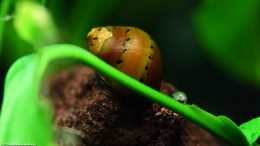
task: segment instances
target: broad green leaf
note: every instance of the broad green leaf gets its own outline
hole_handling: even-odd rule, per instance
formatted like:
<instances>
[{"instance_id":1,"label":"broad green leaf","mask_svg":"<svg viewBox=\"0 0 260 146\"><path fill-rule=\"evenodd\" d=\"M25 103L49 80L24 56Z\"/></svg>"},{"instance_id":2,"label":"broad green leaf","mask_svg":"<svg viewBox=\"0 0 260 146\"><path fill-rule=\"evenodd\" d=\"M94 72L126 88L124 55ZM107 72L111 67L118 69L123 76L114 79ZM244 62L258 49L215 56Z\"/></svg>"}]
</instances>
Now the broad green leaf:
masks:
<instances>
[{"instance_id":1,"label":"broad green leaf","mask_svg":"<svg viewBox=\"0 0 260 146\"><path fill-rule=\"evenodd\" d=\"M260 140L260 117L258 117L256 118L251 120L245 123L244 123L239 127L246 137L248 141L252 146L254 144L258 141L256 140ZM258 144L260 144L259 142Z\"/></svg>"},{"instance_id":2,"label":"broad green leaf","mask_svg":"<svg viewBox=\"0 0 260 146\"><path fill-rule=\"evenodd\" d=\"M1 112L0 123L0 144L32 144L48 146L53 143L52 116L52 111L49 104L46 99L42 98L39 93L40 87L41 78L37 77L38 70L39 60L38 56L34 55L30 55L20 59L14 64L13 64L8 73L5 82L4 94L4 98Z\"/></svg>"},{"instance_id":3,"label":"broad green leaf","mask_svg":"<svg viewBox=\"0 0 260 146\"><path fill-rule=\"evenodd\" d=\"M205 122L204 124L200 125L202 128L207 129L213 129L208 131L212 132L211 133L219 137L233 145L240 146L244 146L248 145L248 141L247 143L246 139L241 130L239 130L237 126L233 121L226 117L221 115L219 116L215 116L200 108L194 105L190 105L190 112L193 113L193 112L197 114L195 115L200 118L200 120Z\"/></svg>"},{"instance_id":4,"label":"broad green leaf","mask_svg":"<svg viewBox=\"0 0 260 146\"><path fill-rule=\"evenodd\" d=\"M229 72L232 77L236 77L241 80L260 85L260 21L259 17L260 1L258 0L245 0L241 1L235 0L203 0L200 6L198 6L194 14L194 22L198 37L206 51L215 61L217 63L228 72Z\"/></svg>"}]
</instances>

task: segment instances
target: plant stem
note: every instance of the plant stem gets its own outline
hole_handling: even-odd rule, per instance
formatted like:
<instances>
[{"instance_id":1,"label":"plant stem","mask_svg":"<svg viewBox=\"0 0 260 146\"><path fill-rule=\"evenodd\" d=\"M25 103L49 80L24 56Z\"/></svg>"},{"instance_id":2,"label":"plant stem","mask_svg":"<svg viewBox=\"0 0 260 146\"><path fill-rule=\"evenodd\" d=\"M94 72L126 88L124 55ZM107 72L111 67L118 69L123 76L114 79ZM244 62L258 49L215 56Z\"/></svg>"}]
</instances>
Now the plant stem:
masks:
<instances>
[{"instance_id":1,"label":"plant stem","mask_svg":"<svg viewBox=\"0 0 260 146\"><path fill-rule=\"evenodd\" d=\"M50 62L56 59L66 58L79 60L85 63L89 66L103 74L117 81L123 85L135 91L153 101L160 104L177 113L187 119L204 128L230 144L238 146L247 146L249 145L245 137L238 127L232 121L222 115L217 117L214 115L205 111L194 105L182 104L171 98L147 86L117 70L95 56L87 51L79 47L71 45L53 45L40 50L40 58L41 56L39 67L39 77L42 77L45 70Z\"/></svg>"}]
</instances>

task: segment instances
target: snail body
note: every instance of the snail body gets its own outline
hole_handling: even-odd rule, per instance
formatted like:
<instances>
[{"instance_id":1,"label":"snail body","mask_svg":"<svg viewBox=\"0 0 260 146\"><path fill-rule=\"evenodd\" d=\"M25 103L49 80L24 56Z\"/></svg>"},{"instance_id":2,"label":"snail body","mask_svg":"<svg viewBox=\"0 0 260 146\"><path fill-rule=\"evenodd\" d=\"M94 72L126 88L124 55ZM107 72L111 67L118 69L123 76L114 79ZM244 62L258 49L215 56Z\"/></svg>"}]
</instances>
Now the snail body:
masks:
<instances>
[{"instance_id":1,"label":"snail body","mask_svg":"<svg viewBox=\"0 0 260 146\"><path fill-rule=\"evenodd\" d=\"M117 69L121 71L135 79L157 90L159 90L161 84L162 68L161 58L159 49L157 45L151 37L145 32L140 29L133 27L108 26L104 27L93 28L87 35L87 39L89 46L89 50L94 54L109 64L113 66ZM122 93L129 93L128 89L123 87L113 80L106 77L103 77L106 83L112 88Z\"/></svg>"}]
</instances>

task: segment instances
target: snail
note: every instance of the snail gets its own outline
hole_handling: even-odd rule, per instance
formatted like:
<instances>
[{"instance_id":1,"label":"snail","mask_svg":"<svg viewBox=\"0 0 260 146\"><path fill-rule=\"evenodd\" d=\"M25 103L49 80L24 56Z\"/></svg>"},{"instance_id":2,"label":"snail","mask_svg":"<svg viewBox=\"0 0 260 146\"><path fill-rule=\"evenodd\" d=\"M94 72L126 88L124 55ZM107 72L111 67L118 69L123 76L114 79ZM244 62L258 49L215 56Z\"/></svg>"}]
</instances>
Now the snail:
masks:
<instances>
[{"instance_id":1,"label":"snail","mask_svg":"<svg viewBox=\"0 0 260 146\"><path fill-rule=\"evenodd\" d=\"M95 55L122 72L143 83L157 90L159 90L161 83L162 69L162 65L160 53L158 46L155 42L147 33L142 30L138 28L133 27L113 26L108 26L104 27L100 27L94 28L88 33L87 37L87 41L89 45L89 50ZM132 93L129 90L113 80L106 77L102 76L102 79L113 89L121 93L126 94Z\"/></svg>"},{"instance_id":2,"label":"snail","mask_svg":"<svg viewBox=\"0 0 260 146\"><path fill-rule=\"evenodd\" d=\"M172 94L172 97L179 102L183 103L187 103L188 98L186 94L184 92L180 91L176 91L176 92Z\"/></svg>"}]
</instances>

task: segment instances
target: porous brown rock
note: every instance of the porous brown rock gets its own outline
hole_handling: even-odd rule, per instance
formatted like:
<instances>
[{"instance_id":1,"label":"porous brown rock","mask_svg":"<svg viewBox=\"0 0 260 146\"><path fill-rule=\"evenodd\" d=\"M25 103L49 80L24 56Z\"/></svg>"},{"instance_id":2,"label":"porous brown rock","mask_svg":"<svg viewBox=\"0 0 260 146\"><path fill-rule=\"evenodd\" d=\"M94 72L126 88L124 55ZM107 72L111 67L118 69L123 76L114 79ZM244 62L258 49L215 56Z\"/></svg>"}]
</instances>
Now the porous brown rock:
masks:
<instances>
[{"instance_id":1,"label":"porous brown rock","mask_svg":"<svg viewBox=\"0 0 260 146\"><path fill-rule=\"evenodd\" d=\"M140 108L131 103L130 105L118 100L119 96L114 98L115 94L108 94L107 89L103 86L99 82L94 71L86 66L81 65L67 70L62 71L53 76L49 81L49 95L54 107L55 114L54 123L57 128L57 144L63 146L67 145L98 146L215 146L219 145L216 139L209 133L192 123L187 121L177 114L155 103L152 103L147 106ZM170 96L176 89L172 85L166 82L162 82L161 87L161 92Z\"/></svg>"}]
</instances>

